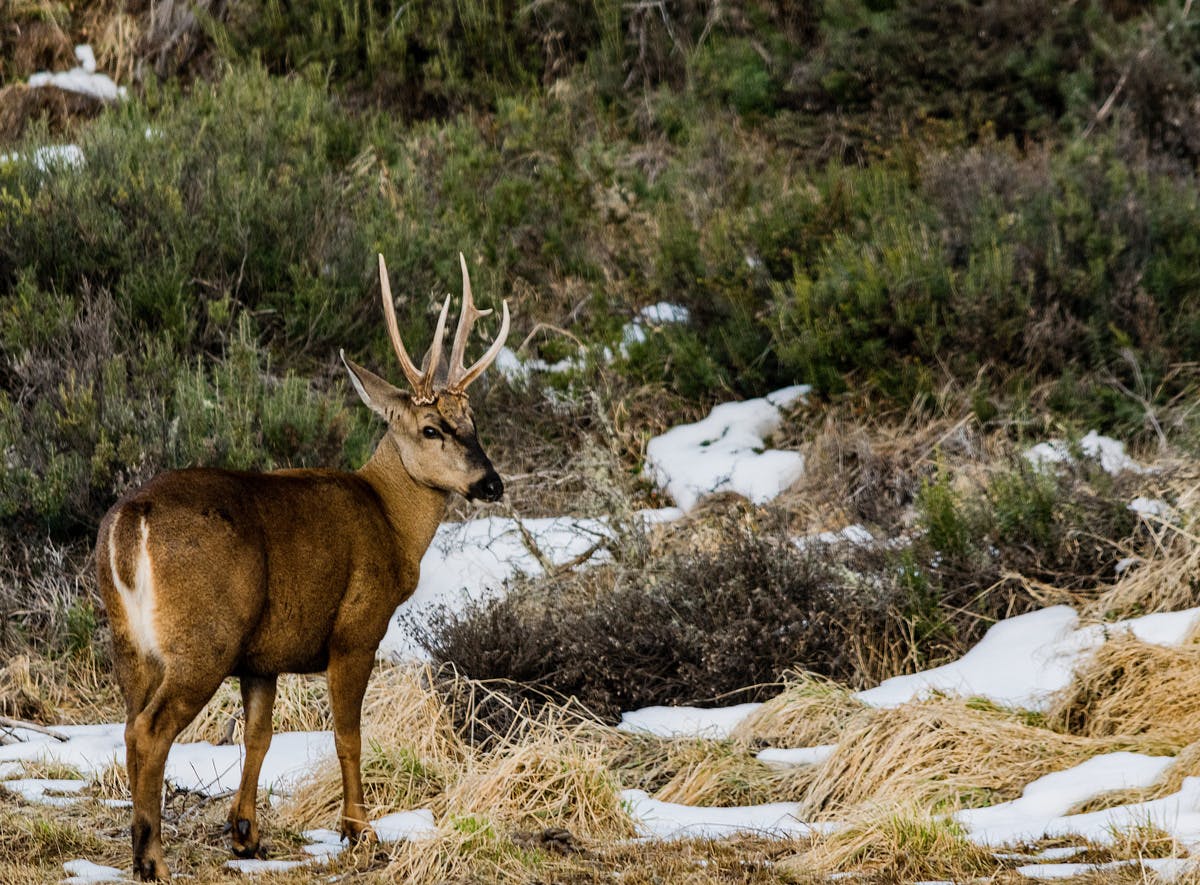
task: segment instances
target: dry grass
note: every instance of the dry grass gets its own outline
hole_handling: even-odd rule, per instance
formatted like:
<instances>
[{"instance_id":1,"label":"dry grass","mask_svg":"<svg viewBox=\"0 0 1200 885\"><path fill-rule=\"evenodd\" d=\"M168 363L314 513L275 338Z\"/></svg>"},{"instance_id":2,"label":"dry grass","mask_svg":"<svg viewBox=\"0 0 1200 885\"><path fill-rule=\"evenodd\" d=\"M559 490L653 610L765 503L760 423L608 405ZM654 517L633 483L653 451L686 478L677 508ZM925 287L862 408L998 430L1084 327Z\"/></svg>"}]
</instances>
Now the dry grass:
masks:
<instances>
[{"instance_id":1,"label":"dry grass","mask_svg":"<svg viewBox=\"0 0 1200 885\"><path fill-rule=\"evenodd\" d=\"M1160 555L1141 564L1126 578L1101 595L1085 612L1092 617L1108 620L1116 618L1136 616L1150 612L1179 610L1193 606L1200 591L1200 584L1197 577L1200 573L1200 543L1176 530L1167 528L1168 537L1160 541Z\"/></svg>"},{"instance_id":2,"label":"dry grass","mask_svg":"<svg viewBox=\"0 0 1200 885\"><path fill-rule=\"evenodd\" d=\"M443 784L448 773L466 758L467 749L454 730L450 714L433 687L432 673L426 668L381 666L372 679L364 702L363 771L368 813L373 817L399 808L412 807L407 801L424 794L418 783ZM299 828L330 825L341 806L342 792L340 770L335 759L329 760L314 771L281 808L281 817Z\"/></svg>"},{"instance_id":3,"label":"dry grass","mask_svg":"<svg viewBox=\"0 0 1200 885\"><path fill-rule=\"evenodd\" d=\"M934 455L945 442L957 442L968 431L977 436L975 429L949 420L932 421L912 415L894 421L865 423L856 410L831 408L813 433L811 421L789 421L774 442L778 446L803 449L806 456L804 477L779 502L795 515L794 528L802 534L831 529L830 518L846 523L859 522L879 526L892 526L903 520L923 480L937 471ZM831 505L839 510L831 514Z\"/></svg>"},{"instance_id":4,"label":"dry grass","mask_svg":"<svg viewBox=\"0 0 1200 885\"><path fill-rule=\"evenodd\" d=\"M596 737L602 729L570 708L544 708L536 719L522 719L518 710L510 731L476 746L462 739L453 725L462 718L446 701L476 695L467 691L439 692L428 668L386 668L372 684L367 704L363 773L369 812L373 817L401 808L431 807L440 826L433 839L390 847L385 875L408 881L439 882L451 880L492 881L527 878L555 849L575 853L575 838L611 841L632 835L631 823L618 802L618 782L607 766L608 746ZM281 809L281 819L292 828L332 825L341 803L341 779L333 762L319 769ZM529 833L565 833L549 841L558 849L543 848Z\"/></svg>"},{"instance_id":5,"label":"dry grass","mask_svg":"<svg viewBox=\"0 0 1200 885\"><path fill-rule=\"evenodd\" d=\"M720 806L750 805L793 797L795 776L792 771L776 771L760 762L740 742L697 739L662 740L649 737L621 736L609 740L618 751L610 757L610 764L622 780L622 786L646 790L660 800L691 805Z\"/></svg>"},{"instance_id":6,"label":"dry grass","mask_svg":"<svg viewBox=\"0 0 1200 885\"><path fill-rule=\"evenodd\" d=\"M99 855L105 852L104 842L92 826L79 826L71 815L49 807L27 806L17 800L0 801L0 863L35 858L42 860L68 860L74 857Z\"/></svg>"},{"instance_id":7,"label":"dry grass","mask_svg":"<svg viewBox=\"0 0 1200 885\"><path fill-rule=\"evenodd\" d=\"M1073 766L1096 754L1121 749L1144 749L1136 738L1090 738L1061 734L1030 723L1023 715L983 703L946 698L935 698L889 710L878 710L849 723L833 755L818 767L800 809L805 819L841 819L861 813L863 808L911 803L918 807L946 809L1014 799L1028 783L1046 774Z\"/></svg>"},{"instance_id":8,"label":"dry grass","mask_svg":"<svg viewBox=\"0 0 1200 885\"><path fill-rule=\"evenodd\" d=\"M613 838L632 835L632 827L618 800L618 784L604 764L606 756L603 745L586 737L594 726L584 723L569 723L550 711L533 732L522 735L521 739L487 752L473 754L440 799L449 815L487 815L508 825L526 827L560 827L590 838Z\"/></svg>"},{"instance_id":9,"label":"dry grass","mask_svg":"<svg viewBox=\"0 0 1200 885\"><path fill-rule=\"evenodd\" d=\"M853 872L890 882L912 882L937 879L950 879L956 882L969 881L998 872L1003 866L993 853L969 842L961 828L943 817L935 816L919 806L905 805L895 809L858 819L852 824L823 839L818 839L808 850L780 862L781 868L788 872L810 876Z\"/></svg>"},{"instance_id":10,"label":"dry grass","mask_svg":"<svg viewBox=\"0 0 1200 885\"><path fill-rule=\"evenodd\" d=\"M373 684L366 706L364 777L371 816L430 803L439 819L476 818L492 820L507 827L560 827L596 838L630 834L630 825L617 800L617 784L605 765L607 747L590 737L600 728L571 709L545 707L537 719L518 720L510 733L477 748L464 741L454 729L455 714L434 687L434 680L428 668L387 668ZM283 810L284 817L299 826L328 825L341 803L341 784L337 766L331 761L299 788Z\"/></svg>"},{"instance_id":11,"label":"dry grass","mask_svg":"<svg viewBox=\"0 0 1200 885\"><path fill-rule=\"evenodd\" d=\"M782 691L764 704L736 728L734 739L777 747L808 747L837 742L849 723L869 709L854 697L848 688L832 681L802 671L787 675Z\"/></svg>"},{"instance_id":12,"label":"dry grass","mask_svg":"<svg viewBox=\"0 0 1200 885\"><path fill-rule=\"evenodd\" d=\"M66 724L111 721L123 719L123 706L116 686L104 664L93 655L85 653L59 658L50 658L33 652L13 655L0 668L0 714L47 724Z\"/></svg>"},{"instance_id":13,"label":"dry grass","mask_svg":"<svg viewBox=\"0 0 1200 885\"><path fill-rule=\"evenodd\" d=\"M1200 512L1200 486L1188 470L1177 464L1166 464L1163 469L1170 469L1153 486L1145 489L1141 494L1173 501L1177 519L1145 518L1153 534L1153 555L1139 562L1124 578L1100 595L1084 609L1085 616L1098 620L1110 620L1153 612L1180 610L1194 606L1200 593L1200 541L1196 517Z\"/></svg>"},{"instance_id":14,"label":"dry grass","mask_svg":"<svg viewBox=\"0 0 1200 885\"><path fill-rule=\"evenodd\" d=\"M139 53L143 45L148 16L136 16L125 10L126 3L93 2L81 18L80 30L89 38L97 59L97 69L111 77L115 82L128 84L134 81L139 59Z\"/></svg>"},{"instance_id":15,"label":"dry grass","mask_svg":"<svg viewBox=\"0 0 1200 885\"><path fill-rule=\"evenodd\" d=\"M8 73L14 78L27 77L38 70L64 70L74 66L76 62L73 51L74 43L71 37L61 26L54 15L47 15L45 9L30 8L25 10L28 20L23 23L20 29L20 37L12 42ZM22 10L11 11L19 16Z\"/></svg>"},{"instance_id":16,"label":"dry grass","mask_svg":"<svg viewBox=\"0 0 1200 885\"><path fill-rule=\"evenodd\" d=\"M1092 737L1136 736L1165 752L1174 752L1200 738L1200 646L1167 647L1143 642L1128 634L1119 634L1111 637L1079 668L1071 685L1056 701L1047 718L1048 724L1061 732Z\"/></svg>"},{"instance_id":17,"label":"dry grass","mask_svg":"<svg viewBox=\"0 0 1200 885\"><path fill-rule=\"evenodd\" d=\"M88 788L88 794L100 800L108 800L125 801L130 800L131 795L127 769L124 764L112 764L90 776L90 784Z\"/></svg>"}]
</instances>

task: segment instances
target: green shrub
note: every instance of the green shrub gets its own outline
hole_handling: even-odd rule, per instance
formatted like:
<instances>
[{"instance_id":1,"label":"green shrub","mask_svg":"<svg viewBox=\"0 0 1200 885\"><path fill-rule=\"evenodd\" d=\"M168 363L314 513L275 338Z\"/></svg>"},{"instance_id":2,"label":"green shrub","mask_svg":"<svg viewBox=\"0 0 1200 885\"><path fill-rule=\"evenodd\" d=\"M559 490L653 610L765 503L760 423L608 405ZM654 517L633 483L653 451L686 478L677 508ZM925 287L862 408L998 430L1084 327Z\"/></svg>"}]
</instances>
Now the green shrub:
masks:
<instances>
[{"instance_id":1,"label":"green shrub","mask_svg":"<svg viewBox=\"0 0 1200 885\"><path fill-rule=\"evenodd\" d=\"M1021 459L992 475L982 489L970 493L956 490L945 474L924 483L916 502L919 521L925 532L913 541L911 552L914 563L926 563L924 578L944 608L960 608L991 619L1039 604L1008 580L1013 574L1068 590L1089 591L1117 580L1116 564L1133 550L1152 541L1126 503L1134 496L1132 477L1111 477L1096 465L1083 464L1054 471L1041 470Z\"/></svg>"},{"instance_id":2,"label":"green shrub","mask_svg":"<svg viewBox=\"0 0 1200 885\"><path fill-rule=\"evenodd\" d=\"M1073 103L1081 80L1088 82L1106 47L1123 34L1098 2L1065 3L1054 0L1027 0L1015 3L998 0L921 0L904 3L840 0L824 3L820 41L814 60L800 69L795 91L802 106L831 116L833 111L863 119L864 141L886 132L885 144L908 127L945 124L968 135L991 130L1001 137L1034 139L1055 133Z\"/></svg>"},{"instance_id":3,"label":"green shrub","mask_svg":"<svg viewBox=\"0 0 1200 885\"><path fill-rule=\"evenodd\" d=\"M1200 211L1188 173L1148 164L1118 141L1104 140L1055 155L1017 157L999 146L932 158L920 178L880 163L866 170L834 169L818 181L824 198L842 205L841 228L817 237L820 248L797 258L790 280L773 288L779 322L773 341L783 368L828 390L842 390L849 376L904 402L929 391L946 375L966 380L988 371L999 378L1114 373L1128 380L1130 357L1149 386L1196 349L1197 227ZM1104 424L1115 423L1111 409Z\"/></svg>"}]
</instances>

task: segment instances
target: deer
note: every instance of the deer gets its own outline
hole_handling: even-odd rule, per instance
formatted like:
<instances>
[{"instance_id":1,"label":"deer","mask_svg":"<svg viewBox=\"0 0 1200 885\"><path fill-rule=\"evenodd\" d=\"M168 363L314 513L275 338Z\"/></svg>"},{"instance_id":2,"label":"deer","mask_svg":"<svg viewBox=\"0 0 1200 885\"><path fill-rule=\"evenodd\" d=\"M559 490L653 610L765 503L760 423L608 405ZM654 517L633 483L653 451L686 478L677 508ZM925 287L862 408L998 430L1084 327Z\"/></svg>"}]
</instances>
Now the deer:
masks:
<instances>
[{"instance_id":1,"label":"deer","mask_svg":"<svg viewBox=\"0 0 1200 885\"><path fill-rule=\"evenodd\" d=\"M483 356L468 368L463 361L473 323L494 311L475 308L465 257L460 253L463 287L461 312L447 367L440 370L450 295L441 308L430 349L419 370L400 337L386 264L381 253L378 264L386 330L410 390L400 389L339 353L356 394L387 426L372 455L358 471L295 468L261 472L192 467L161 473L115 502L99 524L95 553L97 580L111 629L113 668L126 705L126 765L132 798L131 840L134 872L142 881L169 878L161 837L163 772L171 744L229 676L238 677L244 712L244 768L226 822L235 856L252 857L262 853L255 807L260 770L272 737L272 712L279 673L326 673L342 789L341 837L353 841L376 840L365 811L360 764L362 702L379 646L393 612L417 588L421 561L454 493L491 503L503 497L504 483L479 443L466 389L500 354L511 324L506 299L498 334Z\"/></svg>"}]
</instances>

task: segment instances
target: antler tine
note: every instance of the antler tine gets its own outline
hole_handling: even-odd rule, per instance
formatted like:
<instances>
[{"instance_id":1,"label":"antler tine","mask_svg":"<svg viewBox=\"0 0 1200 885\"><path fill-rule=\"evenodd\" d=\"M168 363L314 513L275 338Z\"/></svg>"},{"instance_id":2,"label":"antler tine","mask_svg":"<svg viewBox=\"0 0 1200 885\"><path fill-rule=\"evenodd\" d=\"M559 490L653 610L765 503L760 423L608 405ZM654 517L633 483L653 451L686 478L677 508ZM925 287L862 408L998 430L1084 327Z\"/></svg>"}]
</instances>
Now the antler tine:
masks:
<instances>
[{"instance_id":1,"label":"antler tine","mask_svg":"<svg viewBox=\"0 0 1200 885\"><path fill-rule=\"evenodd\" d=\"M442 354L445 328L451 301L451 297L447 294L440 313L429 352L428 361L424 374L424 389L420 392L421 398L433 400L433 385Z\"/></svg>"},{"instance_id":2,"label":"antler tine","mask_svg":"<svg viewBox=\"0 0 1200 885\"><path fill-rule=\"evenodd\" d=\"M510 326L510 319L506 299L502 305L502 322L497 337L487 352L474 364L457 377L453 385L448 385L447 389L460 394L464 392L466 387L482 374L498 356L505 342Z\"/></svg>"},{"instance_id":3,"label":"antler tine","mask_svg":"<svg viewBox=\"0 0 1200 885\"><path fill-rule=\"evenodd\" d=\"M449 385L455 385L465 372L464 360L466 347L472 326L477 319L492 314L492 309L479 310L474 305L468 269L464 255L460 251L460 263L463 279L463 291L461 311L450 358L450 376L448 380Z\"/></svg>"},{"instance_id":4,"label":"antler tine","mask_svg":"<svg viewBox=\"0 0 1200 885\"><path fill-rule=\"evenodd\" d=\"M401 338L398 327L390 284L384 256L380 253L378 258L381 289L386 325L390 339L404 374L413 391L421 395L426 379L409 356ZM446 311L443 311L443 323Z\"/></svg>"}]
</instances>

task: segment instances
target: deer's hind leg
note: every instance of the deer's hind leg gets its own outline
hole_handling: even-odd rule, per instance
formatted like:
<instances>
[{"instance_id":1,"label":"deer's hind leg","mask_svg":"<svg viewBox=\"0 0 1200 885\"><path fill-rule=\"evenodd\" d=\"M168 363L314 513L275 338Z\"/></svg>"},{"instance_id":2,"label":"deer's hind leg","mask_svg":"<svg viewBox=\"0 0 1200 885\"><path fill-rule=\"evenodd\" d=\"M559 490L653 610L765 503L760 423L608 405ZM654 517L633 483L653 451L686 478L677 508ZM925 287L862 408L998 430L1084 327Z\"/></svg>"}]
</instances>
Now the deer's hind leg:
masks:
<instances>
[{"instance_id":1,"label":"deer's hind leg","mask_svg":"<svg viewBox=\"0 0 1200 885\"><path fill-rule=\"evenodd\" d=\"M168 668L148 702L126 726L127 741L132 761L129 766L134 809L131 836L135 875L144 880L169 878L161 841L162 792L165 765L171 744L180 731L190 722L215 692L223 677L191 671L183 675Z\"/></svg>"},{"instance_id":2,"label":"deer's hind leg","mask_svg":"<svg viewBox=\"0 0 1200 885\"><path fill-rule=\"evenodd\" d=\"M241 691L245 716L245 757L240 785L231 807L227 826L232 832L232 851L239 857L247 858L259 855L261 846L256 816L256 804L258 780L264 758L272 738L272 710L276 692L277 678L273 676L241 676Z\"/></svg>"},{"instance_id":3,"label":"deer's hind leg","mask_svg":"<svg viewBox=\"0 0 1200 885\"><path fill-rule=\"evenodd\" d=\"M137 729L133 726L139 714L146 708L162 681L163 669L157 661L134 662L126 658L134 658L137 654L115 647L114 651L117 662L118 679L126 704L126 723L124 733L126 748L126 769L131 798L135 797L138 780L140 755Z\"/></svg>"}]
</instances>

